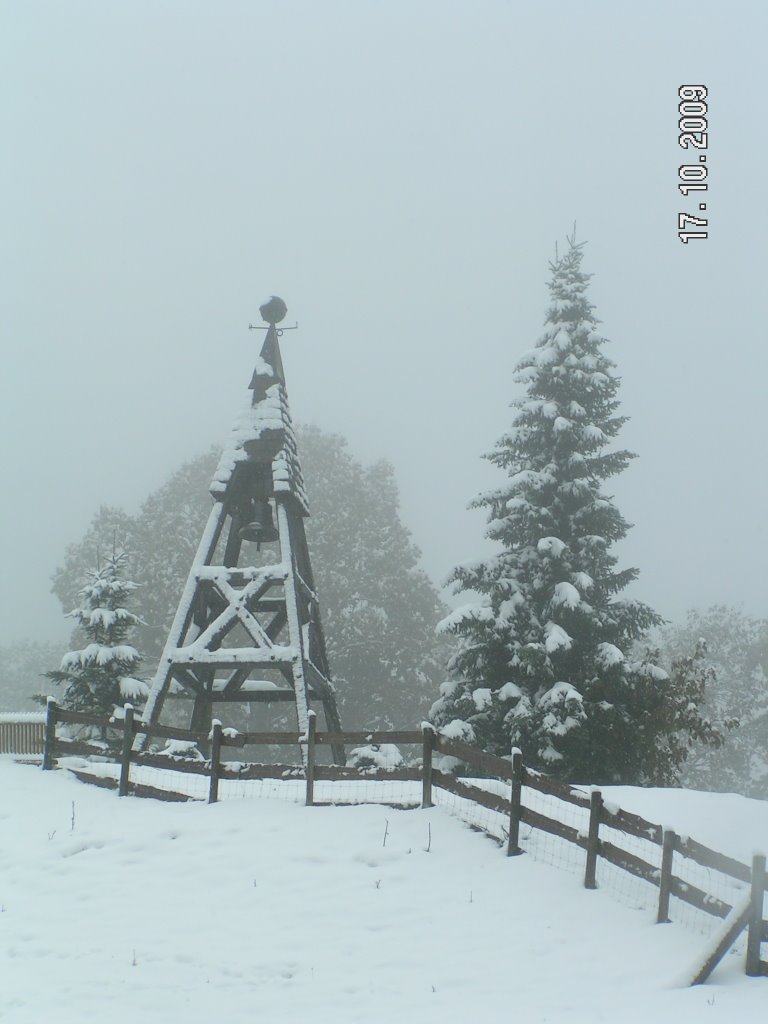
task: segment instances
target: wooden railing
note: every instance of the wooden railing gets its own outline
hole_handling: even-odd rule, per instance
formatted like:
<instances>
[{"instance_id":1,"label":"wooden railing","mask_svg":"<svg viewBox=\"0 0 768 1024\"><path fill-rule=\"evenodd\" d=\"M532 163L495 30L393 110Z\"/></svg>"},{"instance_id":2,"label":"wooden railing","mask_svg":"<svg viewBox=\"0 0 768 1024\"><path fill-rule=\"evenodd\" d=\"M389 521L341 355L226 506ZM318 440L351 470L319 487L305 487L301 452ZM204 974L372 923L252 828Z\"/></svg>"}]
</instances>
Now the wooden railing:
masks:
<instances>
[{"instance_id":1,"label":"wooden railing","mask_svg":"<svg viewBox=\"0 0 768 1024\"><path fill-rule=\"evenodd\" d=\"M45 714L40 712L22 712L18 713L0 713L0 753L27 756L41 755L43 753Z\"/></svg>"},{"instance_id":2,"label":"wooden railing","mask_svg":"<svg viewBox=\"0 0 768 1024\"><path fill-rule=\"evenodd\" d=\"M422 779L421 766L385 768L317 764L316 752L318 746L394 744L425 744L424 734L420 731L358 732L316 732L316 716L310 711L308 733L288 732L241 732L223 728L220 722L214 720L210 734L161 725L148 726L135 718L132 706L126 704L123 719L103 718L62 708L50 698L47 705L43 769L51 769L55 759L62 756L96 757L120 763L120 776L116 786L121 796L137 790L130 778L131 767L138 765L204 776L209 779L208 802L217 802L220 780L239 781L265 779L303 779L305 783L307 805L314 804L314 781L342 781L355 779L418 782ZM249 746L272 746L276 745L301 747L304 753L303 763L237 763L236 768L222 757L224 750ZM150 753L134 749L136 736L149 734L154 738L177 740L210 748L210 757L194 760L170 753ZM55 729L59 723L97 728L103 735L117 735L110 744L61 738ZM166 791L165 799L184 799L183 794ZM115 782L104 779L102 785L111 786ZM150 795L160 796L163 791L159 790Z\"/></svg>"},{"instance_id":3,"label":"wooden railing","mask_svg":"<svg viewBox=\"0 0 768 1024\"><path fill-rule=\"evenodd\" d=\"M63 709L50 698L47 705L43 769L51 769L56 758L72 754L116 761L120 764L119 780L89 777L88 781L116 788L121 796L131 793L167 799L189 799L183 794L131 782L131 766L141 765L208 777L208 802L217 802L220 780L291 779L305 781L305 804L315 804L314 782L351 780L421 782L421 807L432 807L435 787L507 818L507 856L520 855L520 824L563 839L584 851L584 886L595 889L598 858L658 888L657 923L668 922L671 896L725 922L720 941L691 982L703 982L742 931L748 930L746 974L768 976L768 963L761 960L761 942L768 942L768 924L763 918L764 893L768 890L765 855L755 855L750 866L625 810L606 806L598 789L586 792L524 767L520 750L513 749L510 759L498 757L441 734L425 723L420 731L317 732L315 714L310 712L308 733L268 732L239 733L214 721L210 734L157 725L148 726L134 718L133 708L126 704L123 719L106 719ZM318 745L383 744L420 744L422 754L421 765L387 768L322 765L315 762ZM673 853L750 887L748 898L735 906L673 874ZM303 748L303 764L227 763L222 757L223 750L257 745L294 745ZM522 794L525 787L588 812L588 828L584 831L525 805ZM185 741L210 747L210 756L199 761L172 755L134 750L136 736L149 733L154 737ZM508 797L483 789L480 778L461 778L433 766L434 753L454 758L485 777L510 785ZM55 730L58 723L86 725L118 734L118 741L107 746L59 738ZM600 831L603 827L644 840L659 851L658 865L609 841Z\"/></svg>"}]
</instances>

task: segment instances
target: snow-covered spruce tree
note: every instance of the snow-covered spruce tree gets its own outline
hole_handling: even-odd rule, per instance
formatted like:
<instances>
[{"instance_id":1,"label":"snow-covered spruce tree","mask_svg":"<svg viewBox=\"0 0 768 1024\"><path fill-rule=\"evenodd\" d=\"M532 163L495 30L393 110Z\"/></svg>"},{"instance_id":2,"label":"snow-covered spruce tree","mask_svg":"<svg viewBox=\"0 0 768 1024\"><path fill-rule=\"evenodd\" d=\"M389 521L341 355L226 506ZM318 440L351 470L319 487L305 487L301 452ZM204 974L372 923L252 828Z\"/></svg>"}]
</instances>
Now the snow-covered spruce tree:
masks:
<instances>
[{"instance_id":1,"label":"snow-covered spruce tree","mask_svg":"<svg viewBox=\"0 0 768 1024\"><path fill-rule=\"evenodd\" d=\"M501 544L501 552L481 562L459 566L450 577L456 592L471 591L480 598L455 610L441 626L459 640L449 665L451 675L431 713L436 725L502 756L514 745L521 746L526 764L565 779L598 783L654 781L668 776L684 753L685 743L665 743L663 734L679 734L680 721L675 702L683 699L651 656L631 662L630 648L661 620L647 605L619 596L638 573L635 569L619 570L611 547L625 536L629 526L601 485L624 469L633 455L610 447L626 418L617 414L619 381L596 328L598 323L586 294L589 277L581 268L582 248L571 239L567 252L551 266L551 301L542 338L517 366L514 380L526 386L526 396L514 402L514 423L487 458L509 475L505 485L472 503L488 510L487 536Z\"/></svg>"},{"instance_id":2,"label":"snow-covered spruce tree","mask_svg":"<svg viewBox=\"0 0 768 1024\"><path fill-rule=\"evenodd\" d=\"M103 565L88 571L86 584L79 593L82 603L69 614L78 624L88 642L82 649L71 651L64 655L60 669L46 673L46 677L63 686L62 706L72 710L85 711L100 715L111 715L127 701L141 702L148 692L147 684L134 677L141 660L137 650L127 642L132 628L140 623L140 619L126 607L130 595L137 585L123 578L127 557L124 552L117 552L106 559Z\"/></svg>"}]
</instances>

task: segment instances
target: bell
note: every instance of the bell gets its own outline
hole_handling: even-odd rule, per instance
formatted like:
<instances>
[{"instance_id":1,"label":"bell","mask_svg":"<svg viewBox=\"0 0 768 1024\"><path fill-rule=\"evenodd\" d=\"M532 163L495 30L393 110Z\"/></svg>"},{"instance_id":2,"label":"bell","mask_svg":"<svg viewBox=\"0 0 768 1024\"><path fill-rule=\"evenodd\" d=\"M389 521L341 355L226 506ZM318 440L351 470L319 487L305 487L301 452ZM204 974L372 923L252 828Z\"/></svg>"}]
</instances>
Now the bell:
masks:
<instances>
[{"instance_id":1,"label":"bell","mask_svg":"<svg viewBox=\"0 0 768 1024\"><path fill-rule=\"evenodd\" d=\"M255 542L258 549L262 543L269 543L279 540L279 535L274 523L271 506L268 500L262 499L254 502L249 511L250 519L239 531L240 538L245 541Z\"/></svg>"}]
</instances>

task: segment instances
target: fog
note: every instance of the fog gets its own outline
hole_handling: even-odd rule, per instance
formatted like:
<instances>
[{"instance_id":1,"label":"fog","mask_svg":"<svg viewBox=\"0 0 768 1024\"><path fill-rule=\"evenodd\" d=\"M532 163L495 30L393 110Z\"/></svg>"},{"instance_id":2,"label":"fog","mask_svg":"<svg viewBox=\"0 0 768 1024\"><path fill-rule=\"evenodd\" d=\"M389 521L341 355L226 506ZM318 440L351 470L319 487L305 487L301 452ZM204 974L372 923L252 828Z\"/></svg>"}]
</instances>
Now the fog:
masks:
<instances>
[{"instance_id":1,"label":"fog","mask_svg":"<svg viewBox=\"0 0 768 1024\"><path fill-rule=\"evenodd\" d=\"M481 459L510 422L514 364L542 333L550 261L575 224L593 280L590 294L622 379L623 444L640 455L611 489L633 529L620 550L622 563L640 567L634 593L673 619L690 607L727 601L766 617L766 348L765 325L766 7L762 4L364 0L49 2L0 2L0 117L2 121L0 287L3 382L0 641L65 636L69 629L50 590L50 575L102 503L133 509L177 467L224 437L243 398L263 334L247 330L266 296L279 293L289 306L283 350L293 418L345 434L360 459L390 458L397 470L403 513L431 576L440 583L455 563L488 552L482 514L465 508L478 491L499 483L499 472ZM702 82L709 89L708 238L680 244L677 214L699 211L677 191L678 86Z\"/></svg>"}]
</instances>

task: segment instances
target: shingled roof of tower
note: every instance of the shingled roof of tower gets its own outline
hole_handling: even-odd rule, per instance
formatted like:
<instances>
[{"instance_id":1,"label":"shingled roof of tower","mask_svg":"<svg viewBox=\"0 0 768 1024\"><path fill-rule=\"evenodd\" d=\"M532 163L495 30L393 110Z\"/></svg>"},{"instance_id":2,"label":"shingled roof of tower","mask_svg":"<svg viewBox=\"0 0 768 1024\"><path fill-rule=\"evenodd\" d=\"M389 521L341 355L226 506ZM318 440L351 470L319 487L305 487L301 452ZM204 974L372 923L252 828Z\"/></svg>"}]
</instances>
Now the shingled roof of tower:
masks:
<instances>
[{"instance_id":1,"label":"shingled roof of tower","mask_svg":"<svg viewBox=\"0 0 768 1024\"><path fill-rule=\"evenodd\" d=\"M277 382L267 388L263 398L252 405L250 401L237 418L210 485L210 493L219 501L225 496L237 462L249 460L272 463L273 486L275 494L291 494L305 515L310 514L288 402L286 387L281 383Z\"/></svg>"}]
</instances>

